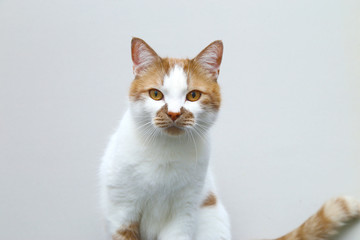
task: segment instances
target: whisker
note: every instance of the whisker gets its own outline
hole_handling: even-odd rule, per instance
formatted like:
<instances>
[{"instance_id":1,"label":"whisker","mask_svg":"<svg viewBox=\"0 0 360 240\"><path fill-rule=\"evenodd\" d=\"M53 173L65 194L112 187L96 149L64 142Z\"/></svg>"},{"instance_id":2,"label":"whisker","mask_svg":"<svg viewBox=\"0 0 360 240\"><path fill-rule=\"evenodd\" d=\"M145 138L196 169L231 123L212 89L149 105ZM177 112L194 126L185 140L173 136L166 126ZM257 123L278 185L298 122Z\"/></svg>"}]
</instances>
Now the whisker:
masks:
<instances>
[{"instance_id":1,"label":"whisker","mask_svg":"<svg viewBox=\"0 0 360 240\"><path fill-rule=\"evenodd\" d=\"M196 120L199 122L204 123L208 125L212 125L212 122L199 119Z\"/></svg>"},{"instance_id":2,"label":"whisker","mask_svg":"<svg viewBox=\"0 0 360 240\"><path fill-rule=\"evenodd\" d=\"M136 130L138 130L145 127L150 124L151 124L151 121L148 121L148 122L136 128Z\"/></svg>"},{"instance_id":3,"label":"whisker","mask_svg":"<svg viewBox=\"0 0 360 240\"><path fill-rule=\"evenodd\" d=\"M156 128L154 128L150 133L148 136L147 142L145 142L149 145L153 144L152 143L152 141L153 135L156 130Z\"/></svg>"},{"instance_id":4,"label":"whisker","mask_svg":"<svg viewBox=\"0 0 360 240\"><path fill-rule=\"evenodd\" d=\"M204 132L202 132L202 130L195 128L193 128L195 133L205 142L208 143L207 137L206 139L204 136Z\"/></svg>"},{"instance_id":5,"label":"whisker","mask_svg":"<svg viewBox=\"0 0 360 240\"><path fill-rule=\"evenodd\" d=\"M195 124L195 127L198 126L200 126L198 127L205 131L207 131L210 127L211 126L204 125L198 122Z\"/></svg>"},{"instance_id":6,"label":"whisker","mask_svg":"<svg viewBox=\"0 0 360 240\"><path fill-rule=\"evenodd\" d=\"M139 124L146 123L144 122L149 122L149 120L147 119L135 119L135 123L136 122Z\"/></svg>"},{"instance_id":7,"label":"whisker","mask_svg":"<svg viewBox=\"0 0 360 240\"><path fill-rule=\"evenodd\" d=\"M192 133L192 131L189 131L195 147L195 158L196 162L195 166L197 166L198 159L198 155L196 142Z\"/></svg>"},{"instance_id":8,"label":"whisker","mask_svg":"<svg viewBox=\"0 0 360 240\"><path fill-rule=\"evenodd\" d=\"M157 137L159 132L160 131L156 128L155 127L155 131L152 132L152 135L150 140L150 144L152 144Z\"/></svg>"},{"instance_id":9,"label":"whisker","mask_svg":"<svg viewBox=\"0 0 360 240\"><path fill-rule=\"evenodd\" d=\"M185 128L187 139L187 143L191 142L190 141L190 137L189 130Z\"/></svg>"},{"instance_id":10,"label":"whisker","mask_svg":"<svg viewBox=\"0 0 360 240\"><path fill-rule=\"evenodd\" d=\"M150 126L144 133L145 141L144 139L145 144L148 144L151 136L152 134L156 129L156 128Z\"/></svg>"}]
</instances>

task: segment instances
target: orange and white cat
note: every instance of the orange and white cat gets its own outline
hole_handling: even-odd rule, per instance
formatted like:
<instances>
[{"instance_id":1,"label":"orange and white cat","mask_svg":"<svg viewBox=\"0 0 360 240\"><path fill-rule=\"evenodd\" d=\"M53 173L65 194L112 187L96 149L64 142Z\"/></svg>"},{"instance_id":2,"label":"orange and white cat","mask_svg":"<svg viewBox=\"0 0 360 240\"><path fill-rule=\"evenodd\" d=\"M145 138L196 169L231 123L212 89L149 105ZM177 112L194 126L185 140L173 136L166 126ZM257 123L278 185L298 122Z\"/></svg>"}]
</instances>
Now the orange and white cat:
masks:
<instances>
[{"instance_id":1,"label":"orange and white cat","mask_svg":"<svg viewBox=\"0 0 360 240\"><path fill-rule=\"evenodd\" d=\"M221 41L216 41L210 44L193 59L160 58L148 44L138 38L132 38L131 49L135 79L131 85L129 97L129 107L111 140L104 155L100 171L102 203L108 224L109 232L114 240L231 240L230 225L228 215L216 192L211 171L208 169L210 149L208 131L216 120L221 101L220 90L217 80L223 52L223 45ZM332 234L345 222L360 215L360 203L350 197L340 197L329 201L313 216L297 229L278 240L316 240L325 239Z\"/></svg>"}]
</instances>

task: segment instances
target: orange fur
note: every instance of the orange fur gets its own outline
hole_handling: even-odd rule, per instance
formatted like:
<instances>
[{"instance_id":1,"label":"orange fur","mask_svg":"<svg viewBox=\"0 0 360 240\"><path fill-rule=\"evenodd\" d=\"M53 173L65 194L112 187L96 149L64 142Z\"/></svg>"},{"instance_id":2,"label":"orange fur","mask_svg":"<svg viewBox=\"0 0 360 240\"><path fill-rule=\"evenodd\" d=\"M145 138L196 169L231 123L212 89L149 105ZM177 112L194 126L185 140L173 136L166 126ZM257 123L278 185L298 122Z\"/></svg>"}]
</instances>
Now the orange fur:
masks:
<instances>
[{"instance_id":1,"label":"orange fur","mask_svg":"<svg viewBox=\"0 0 360 240\"><path fill-rule=\"evenodd\" d=\"M221 100L220 88L216 81L209 77L205 70L200 68L196 63L195 60L183 59L166 58L161 60L161 64L157 63L150 67L141 75L137 75L131 85L130 90L130 100L134 101L139 100L143 98L148 96L148 91L153 88L158 88L163 84L163 80L165 76L176 64L183 67L184 72L188 73L188 88L189 92L193 90L199 90L202 94L202 95L199 101L206 107L217 110L220 108Z\"/></svg>"},{"instance_id":2,"label":"orange fur","mask_svg":"<svg viewBox=\"0 0 360 240\"><path fill-rule=\"evenodd\" d=\"M149 90L155 88L155 89L162 85L165 74L162 72L160 67L157 64L147 69L146 72L141 75L136 75L136 76L132 83L130 87L130 93L129 93L131 102L132 101L136 101L149 96Z\"/></svg>"},{"instance_id":3,"label":"orange fur","mask_svg":"<svg viewBox=\"0 0 360 240\"><path fill-rule=\"evenodd\" d=\"M202 206L203 207L213 206L216 205L217 201L216 197L214 193L210 192L205 200L203 201Z\"/></svg>"},{"instance_id":4,"label":"orange fur","mask_svg":"<svg viewBox=\"0 0 360 240\"><path fill-rule=\"evenodd\" d=\"M139 228L139 224L137 223L132 223L134 224L130 224L128 228L124 229L119 229L112 237L113 240L140 240Z\"/></svg>"},{"instance_id":5,"label":"orange fur","mask_svg":"<svg viewBox=\"0 0 360 240\"><path fill-rule=\"evenodd\" d=\"M212 43L192 59L162 58L158 56L154 50L141 39L134 38L132 42L132 55L134 66L135 78L131 85L129 96L131 101L140 101L145 98L149 97L149 89L159 89L163 84L165 76L170 74L171 70L178 66L182 67L187 77L187 92L195 90L202 92L199 101L202 107L210 111L218 111L221 104L221 99L220 88L217 82L217 78L219 73L219 69L222 59L223 45L221 41L216 41ZM291 232L275 240L323 240L327 239L336 233L339 228L346 222L352 219L360 217L360 203L354 199L347 197L340 197L328 201L321 207L319 211L308 219L300 226ZM195 124L194 115L183 107L177 112L168 112L168 107L166 103L156 114L154 119L154 123L157 127L162 128L171 135L179 135L185 131L179 127L189 126ZM118 230L113 236L113 240L140 240L139 225L136 222L125 229ZM214 193L210 192L201 204L201 207L210 207L219 204ZM139 49L145 50L142 54ZM172 125L176 121L176 126Z\"/></svg>"},{"instance_id":6,"label":"orange fur","mask_svg":"<svg viewBox=\"0 0 360 240\"><path fill-rule=\"evenodd\" d=\"M195 59L191 60L189 72L190 77L189 82L189 91L195 90L199 90L202 94L200 100L203 105L211 109L218 110L221 104L221 99L220 88L216 81L215 81L213 77L209 77L209 74L203 69L199 66Z\"/></svg>"},{"instance_id":7,"label":"orange fur","mask_svg":"<svg viewBox=\"0 0 360 240\"><path fill-rule=\"evenodd\" d=\"M183 68L185 73L189 71L189 67L190 61L189 59L185 59L171 58L162 58L161 61L162 67L165 74L169 74L171 69L172 69L177 65Z\"/></svg>"},{"instance_id":8,"label":"orange fur","mask_svg":"<svg viewBox=\"0 0 360 240\"><path fill-rule=\"evenodd\" d=\"M307 220L299 227L286 235L275 240L320 240L327 239L337 233L337 230L346 222L352 219L360 217L360 203L354 199L347 197L339 197L330 200L323 205L317 213L312 216Z\"/></svg>"},{"instance_id":9,"label":"orange fur","mask_svg":"<svg viewBox=\"0 0 360 240\"><path fill-rule=\"evenodd\" d=\"M220 88L216 81L213 80L213 78L209 78L208 74L196 64L195 60L181 59L170 59L166 58L161 61L162 64L157 63L150 67L141 75L137 75L131 85L130 90L130 100L134 101L139 100L143 98L148 96L148 91L153 88L158 88L163 84L163 80L166 74L177 64L184 67L184 72L188 73L188 88L189 92L193 90L199 90L202 94L202 95L199 101L206 107L217 110L220 108L221 100Z\"/></svg>"},{"instance_id":10,"label":"orange fur","mask_svg":"<svg viewBox=\"0 0 360 240\"><path fill-rule=\"evenodd\" d=\"M217 75L216 77L210 72L202 66L199 59L206 51L208 47L203 50L200 54L193 59L162 58L157 55L154 50L149 47L146 43L139 39L135 40L141 42L153 56L153 62L141 71L135 75L135 78L131 85L129 95L131 101L136 101L148 97L148 91L153 88L159 88L163 83L165 75L169 74L170 70L174 68L175 65L181 66L188 77L188 91L198 90L203 94L199 100L202 105L210 110L217 110L220 108L221 100L220 88L217 82ZM221 41L214 41L216 45L222 44ZM221 58L219 58L218 63L219 65L221 62ZM134 52L133 47L132 50ZM222 46L221 51L222 53Z\"/></svg>"}]
</instances>

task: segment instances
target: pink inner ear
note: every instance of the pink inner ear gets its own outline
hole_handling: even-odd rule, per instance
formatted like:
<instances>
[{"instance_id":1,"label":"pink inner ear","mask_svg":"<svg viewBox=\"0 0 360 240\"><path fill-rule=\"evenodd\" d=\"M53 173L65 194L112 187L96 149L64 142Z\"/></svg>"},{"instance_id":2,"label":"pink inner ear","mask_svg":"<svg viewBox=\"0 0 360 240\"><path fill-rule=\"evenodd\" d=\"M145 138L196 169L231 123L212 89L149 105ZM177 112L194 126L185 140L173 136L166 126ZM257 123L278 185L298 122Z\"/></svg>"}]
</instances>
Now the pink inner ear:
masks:
<instances>
[{"instance_id":1,"label":"pink inner ear","mask_svg":"<svg viewBox=\"0 0 360 240\"><path fill-rule=\"evenodd\" d=\"M215 41L208 46L195 58L198 63L205 69L216 76L219 74L219 70L221 63L223 51L223 45L221 41Z\"/></svg>"},{"instance_id":2,"label":"pink inner ear","mask_svg":"<svg viewBox=\"0 0 360 240\"><path fill-rule=\"evenodd\" d=\"M146 69L147 67L155 62L158 57L154 50L149 46L142 40L138 38L133 38L131 44L131 51L133 64L133 68L134 74L138 74L142 71Z\"/></svg>"},{"instance_id":3,"label":"pink inner ear","mask_svg":"<svg viewBox=\"0 0 360 240\"><path fill-rule=\"evenodd\" d=\"M138 41L134 42L133 40L131 49L133 64L136 66L141 64L140 54L141 48L141 42Z\"/></svg>"}]
</instances>

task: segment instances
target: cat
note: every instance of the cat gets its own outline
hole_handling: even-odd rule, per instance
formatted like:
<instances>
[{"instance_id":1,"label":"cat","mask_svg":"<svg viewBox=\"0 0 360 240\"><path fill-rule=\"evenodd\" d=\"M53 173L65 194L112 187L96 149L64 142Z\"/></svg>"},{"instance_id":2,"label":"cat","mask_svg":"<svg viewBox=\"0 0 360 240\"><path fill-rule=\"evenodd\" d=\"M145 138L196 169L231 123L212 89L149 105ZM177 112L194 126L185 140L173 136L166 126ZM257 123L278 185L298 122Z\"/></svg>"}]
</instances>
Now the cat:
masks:
<instances>
[{"instance_id":1,"label":"cat","mask_svg":"<svg viewBox=\"0 0 360 240\"><path fill-rule=\"evenodd\" d=\"M223 41L214 41L192 59L161 58L146 42L138 38L133 38L131 42L131 53L135 78L131 84L129 96L129 107L110 141L103 157L100 169L101 199L110 234L113 240L231 240L230 222L228 215L218 195L214 184L212 172L208 169L210 148L209 137L209 128L215 123L221 102L220 88L217 81L223 53ZM325 239L333 234L344 222L360 216L360 203L351 197L338 197L325 203L319 211L298 228L277 240L306 240Z\"/></svg>"}]
</instances>

